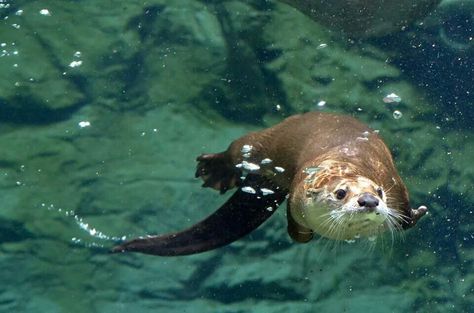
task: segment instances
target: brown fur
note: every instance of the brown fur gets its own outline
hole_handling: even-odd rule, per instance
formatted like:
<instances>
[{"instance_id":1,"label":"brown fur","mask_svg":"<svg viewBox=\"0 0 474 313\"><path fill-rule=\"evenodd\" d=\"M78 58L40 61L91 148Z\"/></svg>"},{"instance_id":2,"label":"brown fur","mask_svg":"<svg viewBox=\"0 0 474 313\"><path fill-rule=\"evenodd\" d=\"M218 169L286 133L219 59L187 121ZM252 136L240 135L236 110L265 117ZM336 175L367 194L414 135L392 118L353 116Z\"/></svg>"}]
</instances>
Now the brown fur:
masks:
<instances>
[{"instance_id":1,"label":"brown fur","mask_svg":"<svg viewBox=\"0 0 474 313\"><path fill-rule=\"evenodd\" d=\"M263 158L271 158L270 168L281 167L285 170L282 174L268 169L259 172L275 183L281 190L290 194L289 206L294 205L296 198L303 196L304 191L301 183L307 176L304 170L311 167L316 167L325 160L332 160L341 165L331 171L325 173L326 177L319 177L317 189L328 182L329 178L337 176L364 176L389 191L387 195L392 199L387 201L391 208L395 209L408 218L412 217L407 190L395 167L389 150L380 137L366 125L351 117L328 113L310 112L303 114L291 116L275 126L260 131L250 133L234 141L224 153L211 155L224 160L229 173L233 173L230 179L228 174L224 176L228 184L223 184L223 180L218 178L208 179L206 175L196 175L204 177L204 186L210 186L220 190L225 191L236 186L242 173L234 166L245 160L259 165ZM244 158L241 150L244 145L254 146L249 157ZM203 168L202 160L207 156L204 155L197 159L202 162L197 168ZM289 228L294 229L296 225L290 225L293 221L290 215L289 220Z\"/></svg>"},{"instance_id":2,"label":"brown fur","mask_svg":"<svg viewBox=\"0 0 474 313\"><path fill-rule=\"evenodd\" d=\"M282 188L291 192L292 187L307 176L303 171L306 167L317 166L324 160L330 159L347 163L352 169L353 174L362 175L387 188L392 188L392 195L400 201L400 210L408 210L408 192L396 170L389 150L380 137L367 126L352 117L320 112L310 112L304 114L291 116L273 127L257 132L253 132L234 141L225 153L229 162L235 165L243 161L241 150L243 145L248 144L254 147L249 160L258 163L265 158L269 158L273 161L271 165L281 167L285 169L283 173L268 177L275 181ZM345 146L352 155L342 154L340 149ZM369 132L368 140L364 140L364 132Z\"/></svg>"},{"instance_id":3,"label":"brown fur","mask_svg":"<svg viewBox=\"0 0 474 313\"><path fill-rule=\"evenodd\" d=\"M332 114L314 112L290 117L279 124L259 132L252 133L235 140L225 152L199 155L196 177L202 177L205 187L212 187L223 193L236 186L242 186L224 204L208 217L186 229L168 234L132 239L113 248L113 252L133 251L162 256L186 255L208 251L231 243L251 232L268 219L282 202L289 196L288 207L288 232L295 241L307 242L313 238L313 232L337 240L350 239L354 236L367 236L384 231L387 227L391 230L411 227L427 212L427 208L410 209L408 202L408 193L394 166L390 152L378 135L354 118ZM377 199L377 190L381 191L380 186L386 191L387 201L379 194ZM345 220L333 214L341 214L350 218ZM327 221L337 221L331 227L327 227ZM339 196L341 190L352 197ZM243 180L244 170L248 172Z\"/></svg>"}]
</instances>

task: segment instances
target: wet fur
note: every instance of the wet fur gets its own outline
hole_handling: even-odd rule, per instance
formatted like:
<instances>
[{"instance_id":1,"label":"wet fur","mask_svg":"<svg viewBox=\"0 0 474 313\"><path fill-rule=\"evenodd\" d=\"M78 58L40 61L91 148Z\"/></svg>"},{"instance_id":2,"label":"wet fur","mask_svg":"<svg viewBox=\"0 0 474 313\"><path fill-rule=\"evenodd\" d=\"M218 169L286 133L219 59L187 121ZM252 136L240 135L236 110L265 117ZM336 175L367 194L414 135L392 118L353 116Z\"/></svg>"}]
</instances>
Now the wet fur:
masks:
<instances>
[{"instance_id":1,"label":"wet fur","mask_svg":"<svg viewBox=\"0 0 474 313\"><path fill-rule=\"evenodd\" d=\"M361 227L365 235L377 235L387 229L393 234L398 230L412 227L427 211L426 207L410 209L407 190L396 170L390 152L378 134L354 118L334 114L311 112L290 117L270 128L248 134L232 142L226 151L219 153L203 154L197 158L198 163L195 175L203 180L203 187L211 187L223 193L235 187L240 188L216 212L200 222L183 231L162 235L134 239L114 248L113 252L133 251L163 256L184 255L208 251L235 241L252 231L265 221L288 196L288 233L296 242L309 242L315 233L340 240L353 238L355 233L349 233L347 225L354 221L360 224L366 223L355 218L368 214L369 208L359 208L354 203L361 192L369 193L377 197L376 187L384 188L385 196L379 198L380 213L384 214L384 220ZM334 192L339 183L349 183L366 186L350 196L350 200L346 204L334 200ZM314 210L322 210L316 222L305 219L305 214ZM322 169L308 176L307 169ZM324 225L326 229L318 228L316 224Z\"/></svg>"}]
</instances>

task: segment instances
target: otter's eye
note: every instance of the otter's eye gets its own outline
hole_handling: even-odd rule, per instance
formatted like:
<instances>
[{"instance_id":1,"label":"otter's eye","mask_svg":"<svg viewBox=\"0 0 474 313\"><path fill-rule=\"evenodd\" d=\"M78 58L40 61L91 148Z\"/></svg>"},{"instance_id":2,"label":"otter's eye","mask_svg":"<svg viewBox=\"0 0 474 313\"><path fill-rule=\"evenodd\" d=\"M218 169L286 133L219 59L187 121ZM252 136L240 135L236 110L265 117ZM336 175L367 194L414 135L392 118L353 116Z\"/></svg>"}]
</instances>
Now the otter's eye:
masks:
<instances>
[{"instance_id":1,"label":"otter's eye","mask_svg":"<svg viewBox=\"0 0 474 313\"><path fill-rule=\"evenodd\" d=\"M382 198L383 197L383 193L382 188L378 187L380 188L376 188L378 189L376 190L379 197Z\"/></svg>"},{"instance_id":2,"label":"otter's eye","mask_svg":"<svg viewBox=\"0 0 474 313\"><path fill-rule=\"evenodd\" d=\"M340 200L344 198L346 195L347 194L346 190L340 189L339 189L334 193L336 194L336 198Z\"/></svg>"}]
</instances>

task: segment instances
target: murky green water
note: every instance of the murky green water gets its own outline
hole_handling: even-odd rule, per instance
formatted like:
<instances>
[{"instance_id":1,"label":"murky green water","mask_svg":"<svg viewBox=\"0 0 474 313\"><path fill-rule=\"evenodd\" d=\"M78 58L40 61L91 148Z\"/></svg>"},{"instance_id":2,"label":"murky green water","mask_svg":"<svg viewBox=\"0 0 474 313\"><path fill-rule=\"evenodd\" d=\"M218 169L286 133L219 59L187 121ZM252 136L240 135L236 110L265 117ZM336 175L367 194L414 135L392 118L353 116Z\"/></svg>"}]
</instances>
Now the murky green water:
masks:
<instances>
[{"instance_id":1,"label":"murky green water","mask_svg":"<svg viewBox=\"0 0 474 313\"><path fill-rule=\"evenodd\" d=\"M474 150L472 114L474 66L474 1L444 1L429 16L398 33L391 31L381 37L341 34L335 21L320 25L288 5L277 2L245 1L200 1L196 0L131 2L89 1L0 1L0 303L0 312L474 312L474 229L473 212ZM109 254L110 248L124 239L179 230L188 227L216 210L228 198L204 187L194 176L197 155L225 150L231 141L248 132L273 125L289 115L314 110L352 115L378 130L392 151L399 170L410 191L412 206L427 205L430 213L415 228L398 235L393 243L390 236L378 238L375 248L364 242L336 244L320 238L305 244L293 244L286 231L285 204L253 234L218 250L185 257L158 257L139 254ZM385 14L396 14L391 8Z\"/></svg>"}]
</instances>

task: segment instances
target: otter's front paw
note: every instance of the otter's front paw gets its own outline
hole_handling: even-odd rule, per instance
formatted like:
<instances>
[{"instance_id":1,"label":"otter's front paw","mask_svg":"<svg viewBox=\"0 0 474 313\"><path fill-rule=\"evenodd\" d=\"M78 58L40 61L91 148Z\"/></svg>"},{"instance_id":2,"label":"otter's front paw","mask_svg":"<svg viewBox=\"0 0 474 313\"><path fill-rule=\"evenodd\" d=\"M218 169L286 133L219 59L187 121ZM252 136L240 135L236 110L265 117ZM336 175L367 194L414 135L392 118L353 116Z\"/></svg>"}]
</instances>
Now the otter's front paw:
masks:
<instances>
[{"instance_id":1,"label":"otter's front paw","mask_svg":"<svg viewBox=\"0 0 474 313\"><path fill-rule=\"evenodd\" d=\"M227 156L225 152L212 154L203 154L197 158L198 163L195 175L196 178L201 177L204 182L202 186L205 187L210 187L220 191L220 193L224 193L228 190L238 186L240 182L241 171L234 166Z\"/></svg>"}]
</instances>

